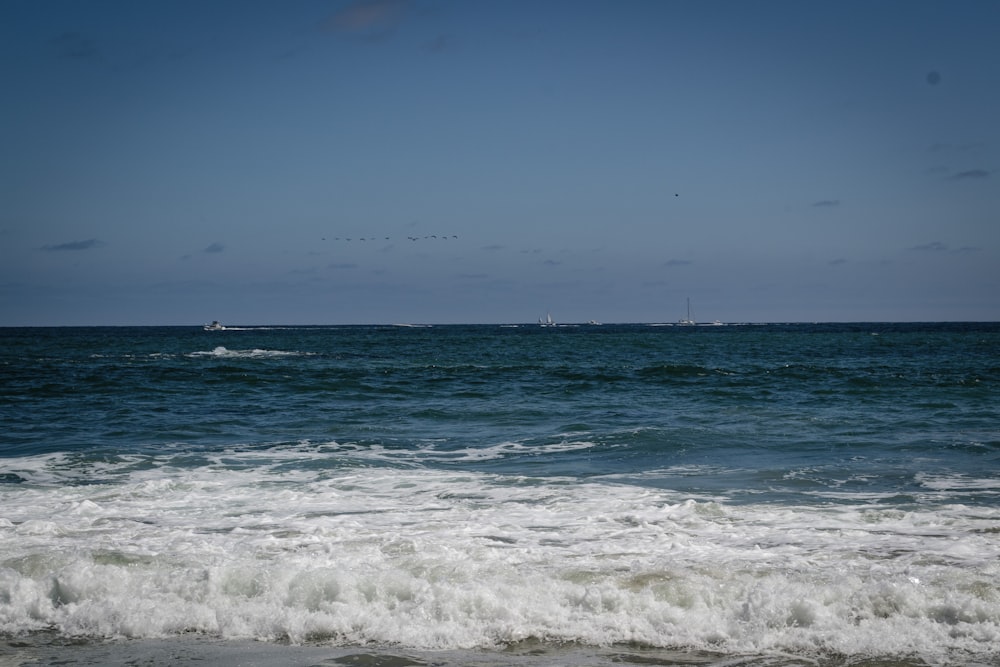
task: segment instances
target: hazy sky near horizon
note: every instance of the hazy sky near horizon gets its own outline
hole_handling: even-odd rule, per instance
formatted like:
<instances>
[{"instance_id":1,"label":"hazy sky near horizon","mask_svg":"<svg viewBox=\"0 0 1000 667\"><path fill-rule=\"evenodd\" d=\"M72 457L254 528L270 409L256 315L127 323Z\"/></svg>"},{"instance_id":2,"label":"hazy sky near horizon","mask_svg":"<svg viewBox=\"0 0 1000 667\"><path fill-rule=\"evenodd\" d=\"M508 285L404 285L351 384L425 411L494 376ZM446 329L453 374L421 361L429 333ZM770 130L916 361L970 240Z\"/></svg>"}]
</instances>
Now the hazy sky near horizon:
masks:
<instances>
[{"instance_id":1,"label":"hazy sky near horizon","mask_svg":"<svg viewBox=\"0 0 1000 667\"><path fill-rule=\"evenodd\" d=\"M556 321L669 322L684 316L687 297L697 319L731 321L1000 320L1000 2L986 1L458 0L0 0L0 325L153 324L276 324L529 322L551 312Z\"/></svg>"}]
</instances>

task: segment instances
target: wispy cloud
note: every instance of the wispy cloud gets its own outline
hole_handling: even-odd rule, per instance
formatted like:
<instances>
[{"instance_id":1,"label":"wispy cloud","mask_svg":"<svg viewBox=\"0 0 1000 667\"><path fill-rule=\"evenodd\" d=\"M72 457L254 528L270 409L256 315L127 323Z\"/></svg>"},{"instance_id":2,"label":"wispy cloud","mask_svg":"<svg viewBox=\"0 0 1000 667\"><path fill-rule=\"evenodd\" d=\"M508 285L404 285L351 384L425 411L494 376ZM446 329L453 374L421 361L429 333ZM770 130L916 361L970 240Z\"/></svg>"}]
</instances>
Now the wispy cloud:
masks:
<instances>
[{"instance_id":1,"label":"wispy cloud","mask_svg":"<svg viewBox=\"0 0 1000 667\"><path fill-rule=\"evenodd\" d=\"M811 206L816 207L835 207L840 206L840 200L827 199L829 200L821 200L813 203Z\"/></svg>"},{"instance_id":2,"label":"wispy cloud","mask_svg":"<svg viewBox=\"0 0 1000 667\"><path fill-rule=\"evenodd\" d=\"M205 248L203 252L212 254L215 253L220 253L224 252L225 248L223 244L215 242Z\"/></svg>"},{"instance_id":3,"label":"wispy cloud","mask_svg":"<svg viewBox=\"0 0 1000 667\"><path fill-rule=\"evenodd\" d=\"M964 154L968 153L977 154L983 151L987 145L985 142L972 142L961 144L953 144L937 142L927 147L927 151L933 153L945 153Z\"/></svg>"},{"instance_id":4,"label":"wispy cloud","mask_svg":"<svg viewBox=\"0 0 1000 667\"><path fill-rule=\"evenodd\" d=\"M338 11L323 23L322 27L328 31L359 36L372 41L387 38L402 19L409 0L358 0Z\"/></svg>"},{"instance_id":5,"label":"wispy cloud","mask_svg":"<svg viewBox=\"0 0 1000 667\"><path fill-rule=\"evenodd\" d=\"M58 55L61 58L76 60L92 60L100 58L100 52L91 40L76 32L64 32L52 40Z\"/></svg>"},{"instance_id":6,"label":"wispy cloud","mask_svg":"<svg viewBox=\"0 0 1000 667\"><path fill-rule=\"evenodd\" d=\"M941 242L936 241L911 247L910 250L926 252L943 252L948 250L948 246Z\"/></svg>"},{"instance_id":7,"label":"wispy cloud","mask_svg":"<svg viewBox=\"0 0 1000 667\"><path fill-rule=\"evenodd\" d=\"M424 47L427 52L433 54L437 54L452 50L456 47L456 39L451 35L442 34L436 37L425 44Z\"/></svg>"},{"instance_id":8,"label":"wispy cloud","mask_svg":"<svg viewBox=\"0 0 1000 667\"><path fill-rule=\"evenodd\" d=\"M951 177L953 180L982 179L990 176L990 172L984 169L973 169L956 173Z\"/></svg>"},{"instance_id":9,"label":"wispy cloud","mask_svg":"<svg viewBox=\"0 0 1000 667\"><path fill-rule=\"evenodd\" d=\"M41 250L50 251L74 251L87 250L102 245L98 239L87 239L89 240L75 241L65 243L48 245L42 246Z\"/></svg>"},{"instance_id":10,"label":"wispy cloud","mask_svg":"<svg viewBox=\"0 0 1000 667\"><path fill-rule=\"evenodd\" d=\"M953 249L946 244L938 241L927 243L907 248L911 251L937 253L946 253L958 255L965 254L971 254L983 251L983 248L979 246L964 246Z\"/></svg>"},{"instance_id":11,"label":"wispy cloud","mask_svg":"<svg viewBox=\"0 0 1000 667\"><path fill-rule=\"evenodd\" d=\"M295 277L302 276L310 277L316 275L317 271L316 267L305 267L303 268L294 268L284 273L284 275L289 276Z\"/></svg>"}]
</instances>

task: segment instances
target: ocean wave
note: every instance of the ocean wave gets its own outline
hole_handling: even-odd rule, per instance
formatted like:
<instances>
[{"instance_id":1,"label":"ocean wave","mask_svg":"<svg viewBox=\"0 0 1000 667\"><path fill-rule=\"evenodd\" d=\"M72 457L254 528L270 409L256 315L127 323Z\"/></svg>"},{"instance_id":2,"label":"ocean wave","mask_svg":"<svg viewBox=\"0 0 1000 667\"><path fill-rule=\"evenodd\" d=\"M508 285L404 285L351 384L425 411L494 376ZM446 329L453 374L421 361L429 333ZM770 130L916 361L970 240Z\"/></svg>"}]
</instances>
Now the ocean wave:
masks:
<instances>
[{"instance_id":1,"label":"ocean wave","mask_svg":"<svg viewBox=\"0 0 1000 667\"><path fill-rule=\"evenodd\" d=\"M427 649L499 647L531 638L599 646L622 643L732 653L782 651L863 656L917 655L931 664L960 656L985 659L1000 655L1000 546L994 532L1000 509L956 506L906 512L877 506L775 506L764 503L737 506L666 490L612 483L415 469L274 467L240 466L275 453L220 454L218 463L189 468L120 462L129 471L119 480L85 486L39 485L26 461L18 473L26 482L4 486L0 536L0 632L11 635L45 629L76 637L163 637L195 632L217 637L343 644L383 643Z\"/></svg>"}]
</instances>

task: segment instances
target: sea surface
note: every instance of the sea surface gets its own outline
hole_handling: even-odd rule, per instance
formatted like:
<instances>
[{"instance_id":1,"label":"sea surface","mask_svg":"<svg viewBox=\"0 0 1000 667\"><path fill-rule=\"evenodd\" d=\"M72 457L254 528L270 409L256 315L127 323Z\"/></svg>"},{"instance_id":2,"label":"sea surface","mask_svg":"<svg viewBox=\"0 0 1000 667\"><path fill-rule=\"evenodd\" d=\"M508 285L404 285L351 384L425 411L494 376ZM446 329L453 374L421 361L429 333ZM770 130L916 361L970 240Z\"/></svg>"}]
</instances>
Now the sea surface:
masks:
<instances>
[{"instance_id":1,"label":"sea surface","mask_svg":"<svg viewBox=\"0 0 1000 667\"><path fill-rule=\"evenodd\" d=\"M346 665L1000 665L1000 324L932 324L235 327L213 332L198 327L0 328L0 665L172 663Z\"/></svg>"}]
</instances>

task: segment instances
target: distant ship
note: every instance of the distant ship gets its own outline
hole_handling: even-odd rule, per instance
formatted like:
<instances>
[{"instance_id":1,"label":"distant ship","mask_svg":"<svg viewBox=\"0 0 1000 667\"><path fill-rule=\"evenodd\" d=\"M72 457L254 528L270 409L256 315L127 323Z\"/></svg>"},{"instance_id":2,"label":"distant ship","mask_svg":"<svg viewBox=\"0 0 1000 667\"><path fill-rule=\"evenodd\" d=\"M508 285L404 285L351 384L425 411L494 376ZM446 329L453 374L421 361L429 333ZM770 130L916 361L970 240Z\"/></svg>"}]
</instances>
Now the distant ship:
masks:
<instances>
[{"instance_id":1,"label":"distant ship","mask_svg":"<svg viewBox=\"0 0 1000 667\"><path fill-rule=\"evenodd\" d=\"M225 330L226 327L222 325L219 321L215 320L211 324L207 324L203 327L205 331L220 331Z\"/></svg>"},{"instance_id":2,"label":"distant ship","mask_svg":"<svg viewBox=\"0 0 1000 667\"><path fill-rule=\"evenodd\" d=\"M678 325L687 326L691 326L696 325L695 320L691 318L690 300L688 297L687 302L687 314L686 318L683 318L678 321Z\"/></svg>"}]
</instances>

